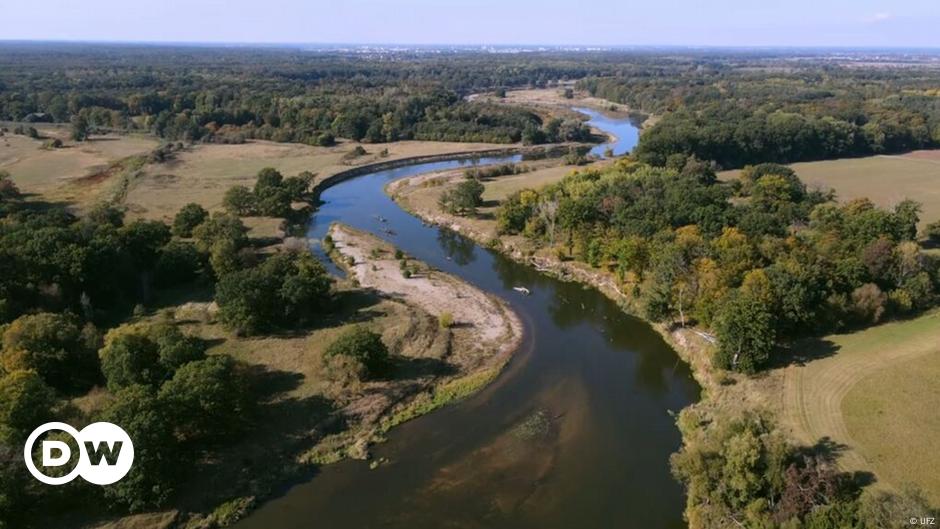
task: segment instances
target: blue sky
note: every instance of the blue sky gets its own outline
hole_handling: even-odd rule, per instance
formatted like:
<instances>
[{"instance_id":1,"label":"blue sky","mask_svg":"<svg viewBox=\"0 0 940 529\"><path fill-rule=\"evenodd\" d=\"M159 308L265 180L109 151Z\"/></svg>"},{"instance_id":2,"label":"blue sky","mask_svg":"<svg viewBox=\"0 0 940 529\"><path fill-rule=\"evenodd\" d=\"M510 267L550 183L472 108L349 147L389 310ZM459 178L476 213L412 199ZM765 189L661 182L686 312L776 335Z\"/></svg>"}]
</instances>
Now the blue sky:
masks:
<instances>
[{"instance_id":1,"label":"blue sky","mask_svg":"<svg viewBox=\"0 0 940 529\"><path fill-rule=\"evenodd\" d=\"M194 42L479 44L778 46L869 46L940 47L940 0L790 0L785 2L762 0L311 0L164 0L146 2L121 0L0 0L0 39L27 39Z\"/></svg>"}]
</instances>

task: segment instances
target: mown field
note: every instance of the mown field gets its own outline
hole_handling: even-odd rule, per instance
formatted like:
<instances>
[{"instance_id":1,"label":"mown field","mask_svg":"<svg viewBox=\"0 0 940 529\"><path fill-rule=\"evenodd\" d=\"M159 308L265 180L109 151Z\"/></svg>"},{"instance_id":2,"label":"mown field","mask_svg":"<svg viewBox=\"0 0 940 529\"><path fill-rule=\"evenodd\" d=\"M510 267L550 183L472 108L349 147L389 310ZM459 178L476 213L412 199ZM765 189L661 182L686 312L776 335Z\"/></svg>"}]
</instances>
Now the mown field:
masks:
<instances>
[{"instance_id":1,"label":"mown field","mask_svg":"<svg viewBox=\"0 0 940 529\"><path fill-rule=\"evenodd\" d=\"M921 487L935 504L940 502L940 463L932 441L940 430L940 419L936 413L940 403L940 393L936 390L940 374L940 312L935 311L911 320L892 322L850 334L834 335L802 345L807 362L785 368L781 402L782 419L802 441L810 444L826 437L841 447L840 464L848 470L874 472L878 486L899 488L909 482Z\"/></svg>"},{"instance_id":2,"label":"mown field","mask_svg":"<svg viewBox=\"0 0 940 529\"><path fill-rule=\"evenodd\" d=\"M907 198L920 202L923 207L920 224L921 228L930 222L940 219L940 151L916 151L902 155L886 155L825 161L797 163L790 165L807 185L835 189L839 200L850 200L855 198L868 197L879 206L890 207ZM737 176L738 170L721 172L720 178L729 179Z\"/></svg>"}]
</instances>

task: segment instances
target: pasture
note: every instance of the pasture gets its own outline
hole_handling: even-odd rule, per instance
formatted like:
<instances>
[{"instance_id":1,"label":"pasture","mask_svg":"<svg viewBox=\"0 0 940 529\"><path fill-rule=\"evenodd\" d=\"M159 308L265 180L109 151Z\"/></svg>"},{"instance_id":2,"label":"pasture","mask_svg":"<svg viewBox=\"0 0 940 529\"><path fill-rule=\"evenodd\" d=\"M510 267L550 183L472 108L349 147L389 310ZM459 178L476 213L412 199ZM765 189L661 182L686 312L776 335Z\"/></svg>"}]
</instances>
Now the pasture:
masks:
<instances>
[{"instance_id":1,"label":"pasture","mask_svg":"<svg viewBox=\"0 0 940 529\"><path fill-rule=\"evenodd\" d=\"M67 128L52 126L39 126L39 131L44 139L33 139L25 136L6 134L0 138L0 170L8 171L21 191L28 194L42 195L45 199L77 204L97 200L100 192L107 187L106 178L96 178L95 175L104 175L109 167L126 157L147 154L160 144L156 138L143 135L121 135L93 136L89 141L78 143L67 140ZM57 149L47 149L43 147L46 140L58 138L64 141L64 147Z\"/></svg>"},{"instance_id":2,"label":"pasture","mask_svg":"<svg viewBox=\"0 0 940 529\"><path fill-rule=\"evenodd\" d=\"M932 441L940 430L940 419L936 414L940 401L937 383L940 378L940 312L934 311L910 320L891 322L850 334L834 335L802 345L807 359L804 364L785 367L781 401L781 418L799 440L810 444L827 437L844 448L838 458L845 470L874 472L879 487L898 487L911 482L923 489L934 503L940 502L940 463Z\"/></svg>"},{"instance_id":3,"label":"pasture","mask_svg":"<svg viewBox=\"0 0 940 529\"><path fill-rule=\"evenodd\" d=\"M880 206L889 208L908 197L919 202L923 205L920 227L940 219L940 151L917 151L901 155L886 155L825 161L796 163L790 165L808 186L817 186L834 189L840 202L856 198L867 197ZM737 177L738 170L722 172L719 177L724 180Z\"/></svg>"}]
</instances>

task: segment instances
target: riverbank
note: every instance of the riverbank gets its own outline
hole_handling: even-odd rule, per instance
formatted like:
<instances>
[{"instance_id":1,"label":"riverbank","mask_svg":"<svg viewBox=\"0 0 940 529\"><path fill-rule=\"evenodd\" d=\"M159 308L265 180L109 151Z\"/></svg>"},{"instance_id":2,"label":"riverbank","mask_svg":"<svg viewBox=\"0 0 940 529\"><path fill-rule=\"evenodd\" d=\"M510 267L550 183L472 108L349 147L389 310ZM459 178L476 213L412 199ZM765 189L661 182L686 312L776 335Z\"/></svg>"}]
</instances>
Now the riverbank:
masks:
<instances>
[{"instance_id":1,"label":"riverbank","mask_svg":"<svg viewBox=\"0 0 940 529\"><path fill-rule=\"evenodd\" d=\"M471 394L495 379L520 344L523 334L522 322L505 302L476 288L452 275L438 271L398 250L390 244L366 232L340 224L333 224L329 231L331 255L361 287L377 292L380 296L400 300L429 314L450 337L446 349L437 351L429 349L423 358L439 363L442 371L450 374L434 381L413 399L399 403L382 417L381 426L383 432L396 425Z\"/></svg>"},{"instance_id":2,"label":"riverbank","mask_svg":"<svg viewBox=\"0 0 940 529\"><path fill-rule=\"evenodd\" d=\"M402 208L426 222L452 230L517 262L531 266L544 273L565 281L570 281L594 287L617 304L627 313L642 319L635 299L622 287L613 273L579 262L560 258L558 253L550 249L538 247L522 235L502 235L498 233L495 213L499 204L488 203L478 216L472 217L459 216L447 213L438 206L436 197L461 180L462 174L453 170L439 173L420 175L395 181L386 186L386 193ZM651 327L669 343L683 361L690 366L695 379L702 388L701 400L689 406L704 418L747 410L776 410L779 406L779 396L783 383L783 373L778 369L755 378L717 369L712 362L715 343L714 337L700 329L660 323L650 323ZM502 178L498 178L484 184L488 188ZM435 185L429 186L428 181L437 181ZM483 198L488 202L486 190Z\"/></svg>"}]
</instances>

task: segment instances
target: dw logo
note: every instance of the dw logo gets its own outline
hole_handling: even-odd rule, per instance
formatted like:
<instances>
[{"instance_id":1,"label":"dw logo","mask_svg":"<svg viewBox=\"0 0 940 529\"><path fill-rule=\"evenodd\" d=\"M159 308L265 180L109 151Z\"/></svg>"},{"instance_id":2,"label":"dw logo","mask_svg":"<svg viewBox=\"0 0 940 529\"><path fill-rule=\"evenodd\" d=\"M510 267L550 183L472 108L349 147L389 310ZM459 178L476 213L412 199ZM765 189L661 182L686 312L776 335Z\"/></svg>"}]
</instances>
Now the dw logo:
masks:
<instances>
[{"instance_id":1,"label":"dw logo","mask_svg":"<svg viewBox=\"0 0 940 529\"><path fill-rule=\"evenodd\" d=\"M24 460L29 471L37 480L50 485L61 485L70 482L79 476L91 483L99 485L109 485L122 479L130 470L134 457L134 449L132 441L123 429L111 423L99 422L88 425L80 431L64 423L50 421L34 430L27 439L24 450ZM50 476L43 473L38 469L33 460L33 448L40 435L53 430L64 431L74 439L78 447L79 459L74 468L63 476ZM41 466L47 468L61 467L68 464L72 459L72 450L68 443L56 440L43 440L41 444Z\"/></svg>"}]
</instances>

